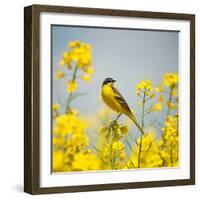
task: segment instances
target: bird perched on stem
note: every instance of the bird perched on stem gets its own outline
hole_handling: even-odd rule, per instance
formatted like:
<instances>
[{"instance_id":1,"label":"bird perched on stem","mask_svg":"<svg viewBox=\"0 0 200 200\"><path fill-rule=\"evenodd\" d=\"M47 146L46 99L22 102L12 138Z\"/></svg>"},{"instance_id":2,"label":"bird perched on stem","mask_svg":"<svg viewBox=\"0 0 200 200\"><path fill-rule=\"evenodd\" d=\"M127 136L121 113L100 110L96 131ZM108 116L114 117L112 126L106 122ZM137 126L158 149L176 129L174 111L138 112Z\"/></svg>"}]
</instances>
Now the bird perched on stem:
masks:
<instances>
[{"instance_id":1,"label":"bird perched on stem","mask_svg":"<svg viewBox=\"0 0 200 200\"><path fill-rule=\"evenodd\" d=\"M114 86L114 82L116 82L117 81L111 78L107 78L103 81L101 94L104 102L107 106L118 113L118 115L115 121L123 114L129 117L133 122L142 134L145 134L143 130L137 121L135 117L131 111L127 103L123 97L118 90Z\"/></svg>"}]
</instances>

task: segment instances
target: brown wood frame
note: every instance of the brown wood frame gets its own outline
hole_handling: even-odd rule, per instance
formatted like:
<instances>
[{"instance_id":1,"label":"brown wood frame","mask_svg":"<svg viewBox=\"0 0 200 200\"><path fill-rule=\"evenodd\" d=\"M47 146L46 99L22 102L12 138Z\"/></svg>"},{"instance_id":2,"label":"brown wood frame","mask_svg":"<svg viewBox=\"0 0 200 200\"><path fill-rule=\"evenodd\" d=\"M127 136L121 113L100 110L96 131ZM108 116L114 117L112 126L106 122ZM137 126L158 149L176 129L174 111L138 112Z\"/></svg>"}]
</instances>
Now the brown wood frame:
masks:
<instances>
[{"instance_id":1,"label":"brown wood frame","mask_svg":"<svg viewBox=\"0 0 200 200\"><path fill-rule=\"evenodd\" d=\"M195 184L195 15L189 14L166 13L156 12L118 10L90 8L70 7L56 6L43 5L33 5L24 8L24 91L25 95L24 102L24 191L31 194L61 193L66 192L74 192L91 191L106 190L121 189L140 188L183 185L190 185ZM40 151L39 147L40 107L39 96L40 92L40 82L39 78L40 70L40 66L39 62L40 60L39 43L40 39L39 35L40 29L40 12L65 13L71 13L95 15L119 16L132 17L152 18L163 19L186 20L190 22L190 179L177 180L141 182L123 183L94 185L76 186L56 187L40 188L40 172L39 165Z\"/></svg>"}]
</instances>

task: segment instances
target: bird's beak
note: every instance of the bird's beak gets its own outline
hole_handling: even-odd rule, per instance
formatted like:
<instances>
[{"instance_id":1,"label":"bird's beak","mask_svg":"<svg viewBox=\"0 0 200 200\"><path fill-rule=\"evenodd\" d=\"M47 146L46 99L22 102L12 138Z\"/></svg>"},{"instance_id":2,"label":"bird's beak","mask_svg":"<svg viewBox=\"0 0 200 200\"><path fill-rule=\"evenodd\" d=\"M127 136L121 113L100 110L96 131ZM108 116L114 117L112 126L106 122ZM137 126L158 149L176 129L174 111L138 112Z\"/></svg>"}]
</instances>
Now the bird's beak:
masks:
<instances>
[{"instance_id":1,"label":"bird's beak","mask_svg":"<svg viewBox=\"0 0 200 200\"><path fill-rule=\"evenodd\" d=\"M116 80L112 80L113 83L117 81Z\"/></svg>"}]
</instances>

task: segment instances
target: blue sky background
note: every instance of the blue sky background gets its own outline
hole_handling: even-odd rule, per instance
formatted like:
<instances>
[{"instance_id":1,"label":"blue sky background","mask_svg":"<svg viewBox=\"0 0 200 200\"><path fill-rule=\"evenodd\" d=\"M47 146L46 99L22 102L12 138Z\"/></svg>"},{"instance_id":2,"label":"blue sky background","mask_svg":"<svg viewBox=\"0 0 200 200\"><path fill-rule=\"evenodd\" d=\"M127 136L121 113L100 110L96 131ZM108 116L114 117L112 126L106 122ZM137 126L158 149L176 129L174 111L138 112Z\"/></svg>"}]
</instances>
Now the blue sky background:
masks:
<instances>
[{"instance_id":1,"label":"blue sky background","mask_svg":"<svg viewBox=\"0 0 200 200\"><path fill-rule=\"evenodd\" d=\"M127 101L131 108L139 112L137 104L138 99L135 93L136 84L143 79L148 79L152 80L154 86L160 83L164 74L170 72L178 72L178 32L151 31L145 30L106 29L100 28L72 27L62 26L52 26L52 53L53 77L55 74L55 70L59 68L59 62L62 56L62 52L67 51L69 41L78 40L92 45L93 49L92 58L93 56L93 65L95 69L95 74L92 78L92 83L86 83L80 80L78 83L80 92L88 92L89 94L78 99L73 102L73 107L85 113L94 113L101 107L101 103L98 98L103 80L107 77L111 77L117 80L116 85ZM67 97L66 86L67 78L60 80L56 80L52 77L53 83L53 103L61 102L64 105ZM155 114L159 121L163 121L165 114ZM154 114L150 116L154 118Z\"/></svg>"}]
</instances>

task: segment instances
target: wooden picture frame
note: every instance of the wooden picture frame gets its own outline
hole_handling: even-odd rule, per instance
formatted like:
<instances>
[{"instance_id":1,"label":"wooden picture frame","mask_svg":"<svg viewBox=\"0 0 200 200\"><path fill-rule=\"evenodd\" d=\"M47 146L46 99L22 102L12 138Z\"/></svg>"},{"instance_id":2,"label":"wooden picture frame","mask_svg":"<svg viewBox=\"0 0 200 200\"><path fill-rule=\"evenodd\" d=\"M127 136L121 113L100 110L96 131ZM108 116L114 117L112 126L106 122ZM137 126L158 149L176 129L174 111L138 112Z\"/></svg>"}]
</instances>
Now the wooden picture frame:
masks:
<instances>
[{"instance_id":1,"label":"wooden picture frame","mask_svg":"<svg viewBox=\"0 0 200 200\"><path fill-rule=\"evenodd\" d=\"M24 12L24 87L24 96L25 94L24 103L24 191L31 194L63 193L64 192L75 192L92 191L121 189L139 188L158 187L166 186L189 185L195 184L195 16L191 14L165 13L157 12L117 10L108 9L90 8L69 7L42 5L34 5L25 7ZM190 174L188 179L172 180L166 180L142 182L115 183L107 184L80 185L74 186L40 187L40 183L40 108L40 58L40 14L44 12L46 13L73 14L96 16L124 17L131 18L164 19L169 20L189 21L190 26L190 102L190 131L189 135L190 139Z\"/></svg>"}]
</instances>

